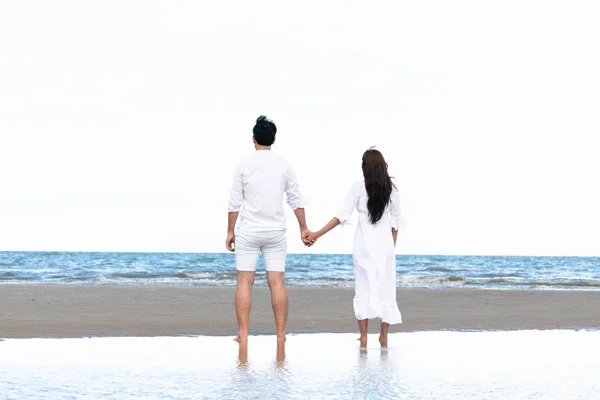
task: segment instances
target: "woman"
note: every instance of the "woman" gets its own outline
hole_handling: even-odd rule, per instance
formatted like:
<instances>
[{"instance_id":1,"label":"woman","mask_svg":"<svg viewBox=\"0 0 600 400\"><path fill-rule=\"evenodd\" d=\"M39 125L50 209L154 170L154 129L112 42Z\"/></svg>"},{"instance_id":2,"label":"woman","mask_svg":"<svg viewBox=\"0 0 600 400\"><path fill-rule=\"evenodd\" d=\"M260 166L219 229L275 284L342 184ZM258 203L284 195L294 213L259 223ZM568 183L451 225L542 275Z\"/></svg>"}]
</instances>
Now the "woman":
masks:
<instances>
[{"instance_id":1,"label":"woman","mask_svg":"<svg viewBox=\"0 0 600 400\"><path fill-rule=\"evenodd\" d=\"M313 242L331 230L349 219L355 208L359 211L359 219L355 235L353 257L355 273L355 286L354 311L359 324L361 349L367 347L368 319L381 318L380 344L383 348L387 347L389 325L403 322L396 301L396 277L395 248L399 226L401 221L398 192L389 175L384 157L378 150L370 149L364 153L362 160L362 168L364 180L355 183L348 194L343 207L333 219L319 231L308 235L309 241Z\"/></svg>"}]
</instances>

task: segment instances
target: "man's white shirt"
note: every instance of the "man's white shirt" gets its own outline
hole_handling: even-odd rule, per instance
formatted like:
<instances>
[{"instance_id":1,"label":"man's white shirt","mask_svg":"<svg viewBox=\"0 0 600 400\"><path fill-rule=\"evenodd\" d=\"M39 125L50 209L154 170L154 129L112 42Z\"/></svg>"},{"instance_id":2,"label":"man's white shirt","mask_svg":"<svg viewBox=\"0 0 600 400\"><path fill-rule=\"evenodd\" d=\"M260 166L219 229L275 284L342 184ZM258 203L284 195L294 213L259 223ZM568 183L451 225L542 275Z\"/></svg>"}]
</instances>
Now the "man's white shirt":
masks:
<instances>
[{"instance_id":1,"label":"man's white shirt","mask_svg":"<svg viewBox=\"0 0 600 400\"><path fill-rule=\"evenodd\" d=\"M293 210L305 207L305 201L299 190L299 184L293 167L288 161L268 150L260 150L238 163L234 176L228 209L229 212L240 212L238 229L248 232L264 232L286 230L286 215L283 206L283 197L285 192L288 204Z\"/></svg>"}]
</instances>

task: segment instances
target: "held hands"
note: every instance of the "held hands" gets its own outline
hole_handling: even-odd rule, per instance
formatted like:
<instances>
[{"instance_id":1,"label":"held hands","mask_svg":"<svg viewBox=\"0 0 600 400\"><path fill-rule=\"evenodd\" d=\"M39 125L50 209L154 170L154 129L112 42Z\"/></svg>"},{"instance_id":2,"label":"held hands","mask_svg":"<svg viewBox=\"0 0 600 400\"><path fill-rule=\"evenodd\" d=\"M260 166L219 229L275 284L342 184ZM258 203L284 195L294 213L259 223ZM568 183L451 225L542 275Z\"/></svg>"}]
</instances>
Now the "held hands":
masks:
<instances>
[{"instance_id":1,"label":"held hands","mask_svg":"<svg viewBox=\"0 0 600 400\"><path fill-rule=\"evenodd\" d=\"M302 231L301 229L301 238L304 244L308 247L310 247L315 244L318 237L316 232L311 232L311 231L307 229L303 229Z\"/></svg>"},{"instance_id":2,"label":"held hands","mask_svg":"<svg viewBox=\"0 0 600 400\"><path fill-rule=\"evenodd\" d=\"M318 238L318 234L315 232L308 232L310 233L306 236L306 240L310 242L314 243L316 242Z\"/></svg>"},{"instance_id":3,"label":"held hands","mask_svg":"<svg viewBox=\"0 0 600 400\"><path fill-rule=\"evenodd\" d=\"M311 232L308 228L301 228L301 239L304 244L308 247L310 247L316 242L308 240L308 237Z\"/></svg>"}]
</instances>

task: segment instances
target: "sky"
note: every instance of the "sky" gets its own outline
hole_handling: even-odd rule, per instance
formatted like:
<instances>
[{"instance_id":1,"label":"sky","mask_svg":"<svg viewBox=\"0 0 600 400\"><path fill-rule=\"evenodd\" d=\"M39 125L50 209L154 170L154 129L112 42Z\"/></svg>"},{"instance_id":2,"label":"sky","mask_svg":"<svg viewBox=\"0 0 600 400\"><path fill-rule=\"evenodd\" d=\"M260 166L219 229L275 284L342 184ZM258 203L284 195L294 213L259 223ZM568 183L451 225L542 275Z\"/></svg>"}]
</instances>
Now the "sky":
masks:
<instances>
[{"instance_id":1,"label":"sky","mask_svg":"<svg viewBox=\"0 0 600 400\"><path fill-rule=\"evenodd\" d=\"M398 254L547 255L600 256L600 145L600 53L598 49L600 5L593 1L340 1L126 1L54 1L1 2L0 16L0 250L225 252L227 205L235 164L253 151L251 132L256 117L265 113L279 126L275 151L293 162L307 203L308 228L319 229L336 213L353 182L361 179L360 161L363 151L373 145L382 151L399 188L406 225L399 233ZM289 209L289 252L351 253L354 226L338 228L309 249L302 246L296 221Z\"/></svg>"}]
</instances>

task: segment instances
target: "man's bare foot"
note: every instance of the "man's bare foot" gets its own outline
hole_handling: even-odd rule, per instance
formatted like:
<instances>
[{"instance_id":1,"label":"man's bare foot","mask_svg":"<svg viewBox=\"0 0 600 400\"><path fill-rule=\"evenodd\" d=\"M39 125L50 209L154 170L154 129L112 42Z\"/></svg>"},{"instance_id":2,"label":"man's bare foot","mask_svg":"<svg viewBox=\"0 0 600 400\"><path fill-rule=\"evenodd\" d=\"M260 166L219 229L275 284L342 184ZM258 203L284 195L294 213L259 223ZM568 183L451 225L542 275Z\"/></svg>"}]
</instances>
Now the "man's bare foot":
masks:
<instances>
[{"instance_id":1,"label":"man's bare foot","mask_svg":"<svg viewBox=\"0 0 600 400\"><path fill-rule=\"evenodd\" d=\"M360 343L360 347L362 348L366 348L367 346L367 336L361 336L359 339Z\"/></svg>"},{"instance_id":2,"label":"man's bare foot","mask_svg":"<svg viewBox=\"0 0 600 400\"><path fill-rule=\"evenodd\" d=\"M248 341L248 337L247 336L243 336L239 335L235 337L234 340L235 341L239 343L246 342Z\"/></svg>"},{"instance_id":3,"label":"man's bare foot","mask_svg":"<svg viewBox=\"0 0 600 400\"><path fill-rule=\"evenodd\" d=\"M382 348L387 348L388 343L387 336L381 336L380 334L379 341L380 343Z\"/></svg>"}]
</instances>

